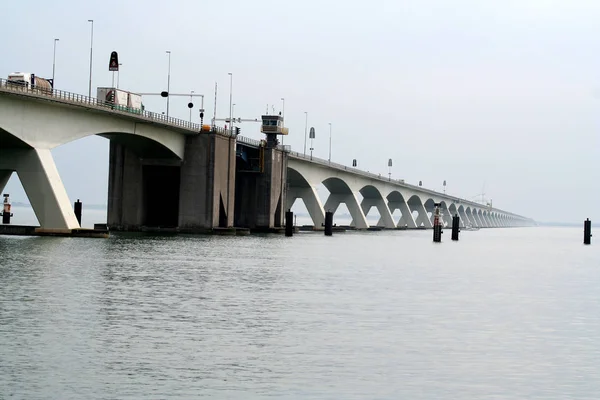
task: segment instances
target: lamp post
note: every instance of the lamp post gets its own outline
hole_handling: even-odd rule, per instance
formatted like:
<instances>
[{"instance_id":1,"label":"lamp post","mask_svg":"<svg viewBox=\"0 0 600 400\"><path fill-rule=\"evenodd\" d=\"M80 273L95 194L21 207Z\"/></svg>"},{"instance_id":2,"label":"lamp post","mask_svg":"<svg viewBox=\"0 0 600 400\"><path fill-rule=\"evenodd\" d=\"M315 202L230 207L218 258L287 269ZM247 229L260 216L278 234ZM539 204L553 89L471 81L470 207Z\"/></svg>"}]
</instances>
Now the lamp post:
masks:
<instances>
[{"instance_id":1,"label":"lamp post","mask_svg":"<svg viewBox=\"0 0 600 400\"><path fill-rule=\"evenodd\" d=\"M53 58L53 63L52 82L52 86L53 90L55 86L54 81L55 83L55 70L56 52L56 48L57 42L60 40L57 38L54 39Z\"/></svg>"},{"instance_id":2,"label":"lamp post","mask_svg":"<svg viewBox=\"0 0 600 400\"><path fill-rule=\"evenodd\" d=\"M119 68L117 72L117 90L119 87L119 82L121 66L124 64L120 63L118 64Z\"/></svg>"},{"instance_id":3,"label":"lamp post","mask_svg":"<svg viewBox=\"0 0 600 400\"><path fill-rule=\"evenodd\" d=\"M192 107L189 106L192 105L192 100L194 91L192 90L190 93L190 101L188 105L189 109L189 121L191 124L192 120Z\"/></svg>"},{"instance_id":4,"label":"lamp post","mask_svg":"<svg viewBox=\"0 0 600 400\"><path fill-rule=\"evenodd\" d=\"M91 19L87 21L91 23L91 27L90 56L90 62L89 83L89 88L88 97L91 97L92 81L92 71L93 51L93 28L94 20Z\"/></svg>"},{"instance_id":5,"label":"lamp post","mask_svg":"<svg viewBox=\"0 0 600 400\"><path fill-rule=\"evenodd\" d=\"M306 155L306 151L307 133L307 126L308 116L308 112L304 112L305 114L305 130L304 147L304 156Z\"/></svg>"},{"instance_id":6,"label":"lamp post","mask_svg":"<svg viewBox=\"0 0 600 400\"><path fill-rule=\"evenodd\" d=\"M314 127L311 127L310 130L310 137L311 141L310 154L310 158L312 161L312 156L314 148L314 147L315 131Z\"/></svg>"},{"instance_id":7,"label":"lamp post","mask_svg":"<svg viewBox=\"0 0 600 400\"><path fill-rule=\"evenodd\" d=\"M169 113L169 105L170 95L169 97L170 91L170 80L171 60L171 51L166 51L166 52L168 55L168 75L167 94L168 92L167 99L167 104L166 115L168 119Z\"/></svg>"},{"instance_id":8,"label":"lamp post","mask_svg":"<svg viewBox=\"0 0 600 400\"><path fill-rule=\"evenodd\" d=\"M391 157L388 161L388 176L389 176L388 180L391 181L391 170L392 164L392 160Z\"/></svg>"},{"instance_id":9,"label":"lamp post","mask_svg":"<svg viewBox=\"0 0 600 400\"><path fill-rule=\"evenodd\" d=\"M230 134L234 133L233 132L232 125L232 121L233 115L232 117L233 112L232 93L232 74L231 72L227 74L230 76Z\"/></svg>"},{"instance_id":10,"label":"lamp post","mask_svg":"<svg viewBox=\"0 0 600 400\"><path fill-rule=\"evenodd\" d=\"M444 179L443 184L444 189L443 190L445 195L446 191L446 179L445 181Z\"/></svg>"},{"instance_id":11,"label":"lamp post","mask_svg":"<svg viewBox=\"0 0 600 400\"><path fill-rule=\"evenodd\" d=\"M332 123L329 123L330 130L329 141L329 162L331 162L331 152L332 134Z\"/></svg>"}]
</instances>

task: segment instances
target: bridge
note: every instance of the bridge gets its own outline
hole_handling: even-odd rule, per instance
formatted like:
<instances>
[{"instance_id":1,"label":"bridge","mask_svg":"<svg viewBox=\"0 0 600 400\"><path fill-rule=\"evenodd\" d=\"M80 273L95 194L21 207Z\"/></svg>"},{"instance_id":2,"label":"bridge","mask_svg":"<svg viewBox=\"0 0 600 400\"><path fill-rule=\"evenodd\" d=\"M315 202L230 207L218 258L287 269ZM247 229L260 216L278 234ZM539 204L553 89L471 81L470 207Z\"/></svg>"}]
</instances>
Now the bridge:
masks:
<instances>
[{"instance_id":1,"label":"bridge","mask_svg":"<svg viewBox=\"0 0 600 400\"><path fill-rule=\"evenodd\" d=\"M174 228L180 231L199 232L221 227L247 227L253 229L267 229L283 226L284 212L299 198L304 202L316 227L320 227L326 211L335 211L343 203L348 207L357 230L369 227L366 216L374 206L382 217L377 225L387 228L404 227L431 227L431 214L435 203L440 203L446 223L457 212L465 224L481 227L524 226L533 225L533 220L501 210L375 175L367 172L318 159L306 157L272 141L258 141L234 135L215 126L207 130L201 125L142 110L118 109L112 104L94 98L57 90L41 90L12 85L0 79L0 193L16 170L42 229L75 230L79 225L51 154L52 148L88 136L97 135L110 139L108 206L108 226L114 230L140 230L146 227ZM315 190L322 183L331 193L323 206ZM391 214L400 209L401 218L396 222Z\"/></svg>"}]
</instances>

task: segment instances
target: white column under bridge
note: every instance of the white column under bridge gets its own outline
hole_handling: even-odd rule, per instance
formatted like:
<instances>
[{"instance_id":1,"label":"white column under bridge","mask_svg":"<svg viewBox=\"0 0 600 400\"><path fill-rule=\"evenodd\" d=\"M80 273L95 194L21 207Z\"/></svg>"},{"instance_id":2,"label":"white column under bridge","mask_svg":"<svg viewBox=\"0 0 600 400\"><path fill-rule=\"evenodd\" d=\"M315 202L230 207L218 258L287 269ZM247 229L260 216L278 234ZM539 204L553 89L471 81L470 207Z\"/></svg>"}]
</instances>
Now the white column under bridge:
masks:
<instances>
[{"instance_id":1,"label":"white column under bridge","mask_svg":"<svg viewBox=\"0 0 600 400\"><path fill-rule=\"evenodd\" d=\"M315 227L320 228L324 220L324 212L329 211L335 213L341 204L345 204L352 218L351 225L358 229L370 228L368 216L375 208L380 216L374 225L384 228L432 228L432 220L435 204L440 204L443 221L446 226L451 226L453 215L458 214L461 220L461 226L486 227L494 227L502 225L494 221L494 214L499 218L510 214L499 209L493 209L481 204L430 190L398 180L320 159L291 151L288 163L288 195L287 208L291 209L295 201L302 199L311 217ZM527 226L532 222L525 217L511 215L520 226ZM317 188L323 185L328 193L319 194ZM394 215L399 210L400 217L396 222Z\"/></svg>"}]
</instances>

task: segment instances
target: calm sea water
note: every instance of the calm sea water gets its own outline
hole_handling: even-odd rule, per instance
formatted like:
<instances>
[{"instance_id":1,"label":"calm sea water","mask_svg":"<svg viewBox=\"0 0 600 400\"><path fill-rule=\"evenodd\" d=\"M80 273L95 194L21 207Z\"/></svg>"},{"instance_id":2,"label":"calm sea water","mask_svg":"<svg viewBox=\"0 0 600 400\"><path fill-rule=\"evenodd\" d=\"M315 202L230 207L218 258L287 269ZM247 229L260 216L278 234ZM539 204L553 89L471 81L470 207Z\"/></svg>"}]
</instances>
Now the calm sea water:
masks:
<instances>
[{"instance_id":1,"label":"calm sea water","mask_svg":"<svg viewBox=\"0 0 600 400\"><path fill-rule=\"evenodd\" d=\"M302 233L290 238L275 235L243 237L115 235L108 239L0 237L0 399L188 399L195 398L260 399L597 399L600 393L600 242L584 247L581 228L530 228L526 229L493 229L462 233L460 242L451 242L448 229L441 244L431 243L431 231L346 232L327 238L317 233Z\"/></svg>"}]
</instances>

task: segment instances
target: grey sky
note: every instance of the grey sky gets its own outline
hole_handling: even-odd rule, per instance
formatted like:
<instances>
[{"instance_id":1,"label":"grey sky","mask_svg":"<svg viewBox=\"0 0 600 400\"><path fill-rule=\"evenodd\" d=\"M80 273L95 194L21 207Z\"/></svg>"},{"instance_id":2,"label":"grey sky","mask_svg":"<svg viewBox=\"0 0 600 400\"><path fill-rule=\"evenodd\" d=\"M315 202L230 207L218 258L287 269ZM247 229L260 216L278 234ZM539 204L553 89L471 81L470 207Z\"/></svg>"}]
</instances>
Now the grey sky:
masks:
<instances>
[{"instance_id":1,"label":"grey sky","mask_svg":"<svg viewBox=\"0 0 600 400\"><path fill-rule=\"evenodd\" d=\"M544 221L578 222L586 217L600 221L600 213L594 200L600 197L598 162L600 158L599 120L600 102L600 67L599 38L600 2L592 0L446 1L265 1L60 1L21 1L18 8L32 17L3 18L0 33L5 39L0 64L0 75L20 70L51 78L53 37L60 38L57 49L56 88L84 94L88 91L90 19L94 19L94 65L93 88L112 84L107 60L112 49L118 51L122 69L119 86L127 91L154 92L167 89L167 49L172 52L171 91L175 93L204 93L207 119L213 115L214 83L219 82L217 115L227 116L229 100L229 72L233 73L235 117L256 118L272 103L279 112L284 96L286 124L291 128L285 143L302 152L304 141L304 110L309 112L309 125L316 128L315 155L327 159L329 122L333 124L332 160L349 165L355 157L362 169L387 174L387 158L394 159L393 176L440 191L446 179L448 193L470 199L484 190L496 207ZM95 137L62 146L53 153L70 198L96 204L106 204L108 157L108 140ZM188 119L187 98L172 98L169 114ZM14 175L6 189L16 201L27 201ZM150 111L165 111L165 99L147 97L143 102ZM242 135L260 139L258 124L243 124Z\"/></svg>"}]
</instances>

